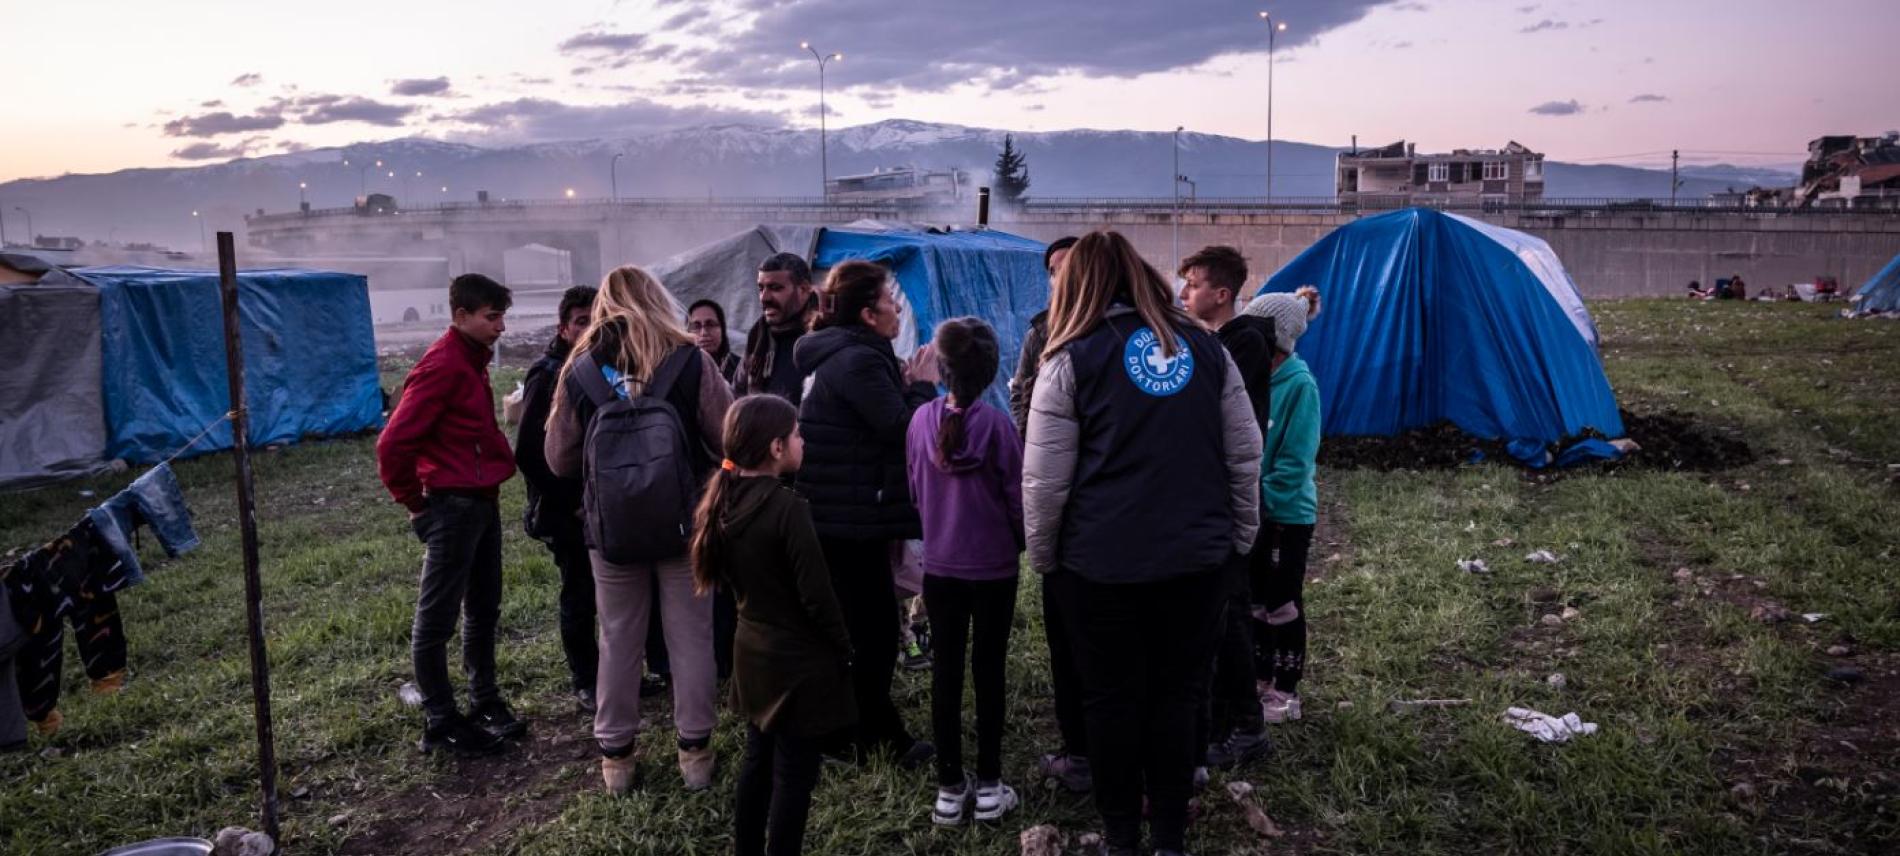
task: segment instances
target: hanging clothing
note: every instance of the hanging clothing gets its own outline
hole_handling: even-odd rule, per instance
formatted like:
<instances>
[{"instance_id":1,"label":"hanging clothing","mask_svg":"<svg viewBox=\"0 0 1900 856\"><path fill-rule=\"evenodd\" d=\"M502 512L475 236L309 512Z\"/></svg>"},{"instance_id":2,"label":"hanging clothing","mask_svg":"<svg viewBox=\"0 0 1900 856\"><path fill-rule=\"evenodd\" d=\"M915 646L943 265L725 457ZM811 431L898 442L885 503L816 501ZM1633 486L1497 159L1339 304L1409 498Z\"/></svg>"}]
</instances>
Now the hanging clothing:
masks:
<instances>
[{"instance_id":1,"label":"hanging clothing","mask_svg":"<svg viewBox=\"0 0 1900 856\"><path fill-rule=\"evenodd\" d=\"M133 533L141 525L149 525L168 556L174 558L199 546L200 541L192 527L191 515L176 477L168 463L162 463L146 472L106 502L87 512L98 533L122 564L128 587L142 582L144 577L133 543Z\"/></svg>"},{"instance_id":2,"label":"hanging clothing","mask_svg":"<svg viewBox=\"0 0 1900 856\"><path fill-rule=\"evenodd\" d=\"M45 722L57 706L63 661L64 620L71 624L86 673L96 686L110 686L127 665L127 645L114 591L129 584L124 566L89 516L59 538L0 569L0 573L15 615L30 637L15 658L16 681L26 717L35 722Z\"/></svg>"}]
</instances>

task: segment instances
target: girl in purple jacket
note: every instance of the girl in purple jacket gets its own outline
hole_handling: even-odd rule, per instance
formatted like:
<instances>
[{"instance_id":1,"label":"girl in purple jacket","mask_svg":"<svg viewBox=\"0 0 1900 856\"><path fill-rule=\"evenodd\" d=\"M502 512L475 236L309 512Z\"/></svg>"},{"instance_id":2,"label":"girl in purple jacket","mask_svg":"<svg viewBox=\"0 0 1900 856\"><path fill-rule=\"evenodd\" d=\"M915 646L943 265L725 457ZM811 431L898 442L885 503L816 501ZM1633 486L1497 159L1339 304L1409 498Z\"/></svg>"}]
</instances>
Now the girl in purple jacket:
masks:
<instances>
[{"instance_id":1,"label":"girl in purple jacket","mask_svg":"<svg viewBox=\"0 0 1900 856\"><path fill-rule=\"evenodd\" d=\"M1019 559L1024 543L1022 497L1022 443L1009 414L981 400L998 371L999 347L995 331L975 317L945 320L935 331L933 343L948 398L938 398L917 409L909 426L906 446L909 486L923 523L923 595L934 633L932 721L939 788L932 816L938 825L959 825L972 813L977 820L997 820L1018 805L1017 793L1001 780L1005 700L1005 657L1016 601ZM977 760L974 782L966 779L961 750L965 643L969 649L977 718Z\"/></svg>"}]
</instances>

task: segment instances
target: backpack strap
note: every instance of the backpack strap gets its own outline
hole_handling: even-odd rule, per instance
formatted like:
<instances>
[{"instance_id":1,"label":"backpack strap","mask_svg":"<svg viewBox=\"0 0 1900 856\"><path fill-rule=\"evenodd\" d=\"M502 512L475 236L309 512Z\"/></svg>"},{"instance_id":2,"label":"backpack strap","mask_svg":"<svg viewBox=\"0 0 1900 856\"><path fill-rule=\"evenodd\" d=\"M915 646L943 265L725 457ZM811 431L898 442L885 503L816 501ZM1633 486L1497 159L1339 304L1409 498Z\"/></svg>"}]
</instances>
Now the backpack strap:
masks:
<instances>
[{"instance_id":1,"label":"backpack strap","mask_svg":"<svg viewBox=\"0 0 1900 856\"><path fill-rule=\"evenodd\" d=\"M671 391L689 364L697 369L698 363L693 357L699 354L699 349L692 345L683 345L663 360L642 395L663 400Z\"/></svg>"},{"instance_id":2,"label":"backpack strap","mask_svg":"<svg viewBox=\"0 0 1900 856\"><path fill-rule=\"evenodd\" d=\"M583 352L575 357L573 364L574 381L578 383L583 394L589 399L596 409L604 407L618 397L608 385L599 366L590 353Z\"/></svg>"}]
</instances>

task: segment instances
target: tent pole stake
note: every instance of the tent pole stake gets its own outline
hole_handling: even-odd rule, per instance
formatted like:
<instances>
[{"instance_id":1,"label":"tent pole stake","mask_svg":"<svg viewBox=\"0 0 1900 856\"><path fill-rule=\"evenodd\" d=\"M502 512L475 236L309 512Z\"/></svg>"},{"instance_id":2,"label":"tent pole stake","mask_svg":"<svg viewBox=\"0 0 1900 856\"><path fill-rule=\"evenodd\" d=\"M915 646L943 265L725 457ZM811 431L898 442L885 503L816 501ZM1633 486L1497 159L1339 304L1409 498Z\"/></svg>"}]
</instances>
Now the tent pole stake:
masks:
<instances>
[{"instance_id":1,"label":"tent pole stake","mask_svg":"<svg viewBox=\"0 0 1900 856\"><path fill-rule=\"evenodd\" d=\"M217 241L229 391L233 420L233 455L236 466L237 509L241 533L249 650L260 770L262 831L270 836L279 853L282 849L279 820L279 805L270 694L269 666L264 638L261 585L252 470L249 457L248 436L249 419L244 396L244 366L240 332L236 264L233 232L219 231Z\"/></svg>"}]
</instances>

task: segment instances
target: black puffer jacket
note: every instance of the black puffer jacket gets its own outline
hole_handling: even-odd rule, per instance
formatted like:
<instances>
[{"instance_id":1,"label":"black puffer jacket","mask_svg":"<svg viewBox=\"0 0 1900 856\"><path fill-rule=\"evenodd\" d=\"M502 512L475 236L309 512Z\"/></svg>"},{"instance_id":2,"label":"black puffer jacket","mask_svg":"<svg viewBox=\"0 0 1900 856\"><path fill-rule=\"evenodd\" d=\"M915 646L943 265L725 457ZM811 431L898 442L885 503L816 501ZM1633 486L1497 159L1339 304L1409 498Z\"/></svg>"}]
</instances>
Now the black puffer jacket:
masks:
<instances>
[{"instance_id":1,"label":"black puffer jacket","mask_svg":"<svg viewBox=\"0 0 1900 856\"><path fill-rule=\"evenodd\" d=\"M822 329L800 338L793 353L799 374L811 377L801 405L799 424L806 446L803 466L797 477L797 490L808 499L817 533L826 537L874 540L921 538L920 522L908 490L905 443L910 417L917 407L936 396L936 387L927 383L903 384L901 365L889 341L866 327L851 326Z\"/></svg>"}]
</instances>

